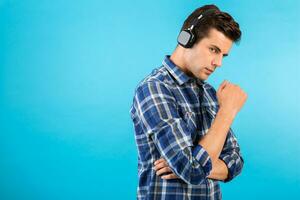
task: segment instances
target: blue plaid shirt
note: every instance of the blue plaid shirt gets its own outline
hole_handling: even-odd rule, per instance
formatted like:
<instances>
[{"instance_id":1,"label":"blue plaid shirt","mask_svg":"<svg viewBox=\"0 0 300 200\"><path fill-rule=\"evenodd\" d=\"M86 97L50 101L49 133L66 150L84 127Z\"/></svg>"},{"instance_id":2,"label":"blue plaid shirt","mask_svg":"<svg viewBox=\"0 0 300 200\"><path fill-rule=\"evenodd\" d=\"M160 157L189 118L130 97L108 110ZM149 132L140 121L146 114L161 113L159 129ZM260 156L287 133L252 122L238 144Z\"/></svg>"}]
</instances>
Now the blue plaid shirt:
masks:
<instances>
[{"instance_id":1,"label":"blue plaid shirt","mask_svg":"<svg viewBox=\"0 0 300 200\"><path fill-rule=\"evenodd\" d=\"M198 142L208 131L217 113L219 108L215 89L207 83L198 79L190 77L184 73L166 56L161 67L155 70L139 84L136 89L132 107L130 111L135 130L135 136L138 152L138 174L139 180L137 194L137 199L168 199L172 200L191 199L203 199L207 200L222 199L221 194L219 181L207 178L212 168L211 159L206 151ZM241 172L243 165L243 160L240 153L240 148L231 128L228 133L224 146L220 155L220 159L224 161L228 168L229 174L225 182L230 181ZM165 159L171 169L180 179L165 180L156 175L154 168L154 162L161 157Z\"/></svg>"}]
</instances>

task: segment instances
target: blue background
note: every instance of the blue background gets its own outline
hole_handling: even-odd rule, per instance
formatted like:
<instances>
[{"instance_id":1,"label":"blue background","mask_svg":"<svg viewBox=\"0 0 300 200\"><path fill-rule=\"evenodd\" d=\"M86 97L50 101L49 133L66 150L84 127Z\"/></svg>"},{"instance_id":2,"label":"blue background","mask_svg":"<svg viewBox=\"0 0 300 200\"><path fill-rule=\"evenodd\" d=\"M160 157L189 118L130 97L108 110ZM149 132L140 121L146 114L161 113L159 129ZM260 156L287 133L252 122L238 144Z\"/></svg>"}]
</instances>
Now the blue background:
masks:
<instances>
[{"instance_id":1,"label":"blue background","mask_svg":"<svg viewBox=\"0 0 300 200\"><path fill-rule=\"evenodd\" d=\"M115 1L42 0L36 1L0 0L0 199L6 200L65 199L135 199L137 182L137 155L132 124L129 113L135 85L155 67L159 67L164 56L172 53L176 45L176 37L185 18L196 8L209 3L215 3L223 10L231 13L240 24L243 34L242 40L239 45L234 46L229 57L224 60L223 65L207 81L217 88L224 78L240 85L249 95L248 101L234 122L233 128L239 140L245 160L244 172L230 183L222 184L224 199L238 200L267 199L295 199L300 197L300 146L299 119L300 109L299 102L300 68L299 64L300 48L300 21L299 16L300 4L298 0L232 1Z\"/></svg>"}]
</instances>

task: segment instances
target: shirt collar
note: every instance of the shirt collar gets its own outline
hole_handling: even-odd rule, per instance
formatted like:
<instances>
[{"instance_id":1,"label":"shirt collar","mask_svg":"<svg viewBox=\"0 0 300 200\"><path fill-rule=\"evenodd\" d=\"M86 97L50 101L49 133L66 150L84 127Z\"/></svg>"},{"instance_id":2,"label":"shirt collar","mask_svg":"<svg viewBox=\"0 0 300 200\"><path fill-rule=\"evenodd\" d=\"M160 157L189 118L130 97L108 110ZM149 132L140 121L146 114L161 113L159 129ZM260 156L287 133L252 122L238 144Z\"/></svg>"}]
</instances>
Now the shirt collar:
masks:
<instances>
[{"instance_id":1,"label":"shirt collar","mask_svg":"<svg viewBox=\"0 0 300 200\"><path fill-rule=\"evenodd\" d=\"M164 60L163 63L163 64L167 69L169 72L175 79L179 84L180 85L181 85L187 82L192 78L186 74L172 61L171 60L169 55L167 55Z\"/></svg>"},{"instance_id":2,"label":"shirt collar","mask_svg":"<svg viewBox=\"0 0 300 200\"><path fill-rule=\"evenodd\" d=\"M180 85L181 85L187 82L192 79L194 79L197 83L197 84L201 85L205 83L205 82L199 79L191 77L186 74L172 61L171 60L169 55L167 55L163 61L163 64L169 72L175 79L179 84Z\"/></svg>"}]
</instances>

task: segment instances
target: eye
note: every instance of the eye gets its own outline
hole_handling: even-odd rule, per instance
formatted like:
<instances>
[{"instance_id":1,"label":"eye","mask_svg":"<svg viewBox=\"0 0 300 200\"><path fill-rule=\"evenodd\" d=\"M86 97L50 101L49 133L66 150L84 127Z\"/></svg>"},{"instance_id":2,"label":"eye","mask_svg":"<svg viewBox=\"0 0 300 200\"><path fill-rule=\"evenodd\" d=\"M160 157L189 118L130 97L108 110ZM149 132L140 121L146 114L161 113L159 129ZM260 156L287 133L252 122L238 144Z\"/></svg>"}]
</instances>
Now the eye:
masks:
<instances>
[{"instance_id":1,"label":"eye","mask_svg":"<svg viewBox=\"0 0 300 200\"><path fill-rule=\"evenodd\" d=\"M212 47L210 47L209 50L213 53L217 53L216 49Z\"/></svg>"}]
</instances>

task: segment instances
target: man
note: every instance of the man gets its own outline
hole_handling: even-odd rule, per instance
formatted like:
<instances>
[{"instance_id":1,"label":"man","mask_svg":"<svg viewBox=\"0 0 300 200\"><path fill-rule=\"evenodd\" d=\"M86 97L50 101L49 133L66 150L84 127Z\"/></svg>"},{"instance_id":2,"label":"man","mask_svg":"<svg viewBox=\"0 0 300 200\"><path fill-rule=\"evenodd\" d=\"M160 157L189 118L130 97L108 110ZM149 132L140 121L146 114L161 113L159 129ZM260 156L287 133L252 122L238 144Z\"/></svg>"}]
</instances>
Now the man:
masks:
<instances>
[{"instance_id":1,"label":"man","mask_svg":"<svg viewBox=\"0 0 300 200\"><path fill-rule=\"evenodd\" d=\"M217 68L221 66L223 57L227 56L233 43L239 40L241 36L239 26L229 14L221 11L215 5L207 5L195 10L185 21L178 37L178 44L171 56L166 56L161 67L155 70L140 83L136 89L131 112L135 130L135 138L138 149L138 174L139 178L137 199L222 199L219 181L228 182L238 175L242 171L243 163L236 137L230 127L237 114L247 99L247 95L239 86L226 81L221 84L217 91L205 81Z\"/></svg>"}]
</instances>

